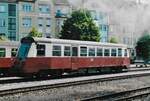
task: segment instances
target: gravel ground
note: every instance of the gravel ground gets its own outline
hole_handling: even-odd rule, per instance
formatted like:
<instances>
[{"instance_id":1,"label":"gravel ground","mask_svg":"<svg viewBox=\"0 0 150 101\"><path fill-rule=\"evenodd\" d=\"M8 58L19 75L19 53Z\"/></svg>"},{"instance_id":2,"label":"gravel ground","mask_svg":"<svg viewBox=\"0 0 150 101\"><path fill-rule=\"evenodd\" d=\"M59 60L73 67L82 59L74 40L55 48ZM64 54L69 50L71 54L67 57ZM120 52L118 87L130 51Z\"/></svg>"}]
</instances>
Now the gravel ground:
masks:
<instances>
[{"instance_id":1,"label":"gravel ground","mask_svg":"<svg viewBox=\"0 0 150 101\"><path fill-rule=\"evenodd\" d=\"M43 90L26 93L13 95L9 96L0 97L0 101L79 101L80 98L83 98L89 96L101 95L115 92L122 91L130 89L141 88L141 87L150 86L150 76L146 76L148 77L141 77L129 79L120 80L112 81L102 82L90 84L83 85L70 87L60 88L51 89L47 90ZM148 99L147 101L149 101Z\"/></svg>"}]
</instances>

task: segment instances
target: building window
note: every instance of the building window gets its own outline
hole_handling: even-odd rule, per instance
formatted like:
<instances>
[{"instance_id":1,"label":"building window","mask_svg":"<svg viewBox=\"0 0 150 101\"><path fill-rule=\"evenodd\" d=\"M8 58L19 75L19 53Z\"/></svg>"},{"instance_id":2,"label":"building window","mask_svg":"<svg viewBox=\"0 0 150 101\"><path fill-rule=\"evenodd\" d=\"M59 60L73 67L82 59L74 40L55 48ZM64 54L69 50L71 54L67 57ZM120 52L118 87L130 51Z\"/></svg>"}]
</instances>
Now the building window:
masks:
<instances>
[{"instance_id":1,"label":"building window","mask_svg":"<svg viewBox=\"0 0 150 101\"><path fill-rule=\"evenodd\" d=\"M31 12L32 10L32 5L30 4L23 4L22 8L24 12Z\"/></svg>"},{"instance_id":2,"label":"building window","mask_svg":"<svg viewBox=\"0 0 150 101\"><path fill-rule=\"evenodd\" d=\"M6 24L5 19L0 19L0 27L5 27Z\"/></svg>"},{"instance_id":3,"label":"building window","mask_svg":"<svg viewBox=\"0 0 150 101\"><path fill-rule=\"evenodd\" d=\"M45 4L39 4L39 12L44 13L49 13L50 15L50 6Z\"/></svg>"},{"instance_id":4,"label":"building window","mask_svg":"<svg viewBox=\"0 0 150 101\"><path fill-rule=\"evenodd\" d=\"M61 46L59 46L55 45L54 47L53 45L53 52L52 50L53 56L61 56Z\"/></svg>"},{"instance_id":5,"label":"building window","mask_svg":"<svg viewBox=\"0 0 150 101\"><path fill-rule=\"evenodd\" d=\"M8 30L16 30L16 18L9 18L8 21Z\"/></svg>"},{"instance_id":6,"label":"building window","mask_svg":"<svg viewBox=\"0 0 150 101\"><path fill-rule=\"evenodd\" d=\"M87 47L80 47L80 56L87 56Z\"/></svg>"},{"instance_id":7,"label":"building window","mask_svg":"<svg viewBox=\"0 0 150 101\"><path fill-rule=\"evenodd\" d=\"M14 41L16 41L16 31L9 31L8 34L8 39Z\"/></svg>"},{"instance_id":8,"label":"building window","mask_svg":"<svg viewBox=\"0 0 150 101\"><path fill-rule=\"evenodd\" d=\"M51 20L52 19L48 18L46 20L46 27L50 27L51 25Z\"/></svg>"},{"instance_id":9,"label":"building window","mask_svg":"<svg viewBox=\"0 0 150 101\"><path fill-rule=\"evenodd\" d=\"M64 49L64 56L70 56L71 54L71 50L70 46L65 46Z\"/></svg>"},{"instance_id":10,"label":"building window","mask_svg":"<svg viewBox=\"0 0 150 101\"><path fill-rule=\"evenodd\" d=\"M0 57L5 57L6 56L6 52L5 48L0 48Z\"/></svg>"},{"instance_id":11,"label":"building window","mask_svg":"<svg viewBox=\"0 0 150 101\"><path fill-rule=\"evenodd\" d=\"M37 47L37 56L45 56L45 45L38 44Z\"/></svg>"},{"instance_id":12,"label":"building window","mask_svg":"<svg viewBox=\"0 0 150 101\"><path fill-rule=\"evenodd\" d=\"M23 26L26 27L31 27L31 20L33 19L29 18L23 18Z\"/></svg>"},{"instance_id":13,"label":"building window","mask_svg":"<svg viewBox=\"0 0 150 101\"><path fill-rule=\"evenodd\" d=\"M6 12L6 9L4 5L0 5L0 13Z\"/></svg>"},{"instance_id":14,"label":"building window","mask_svg":"<svg viewBox=\"0 0 150 101\"><path fill-rule=\"evenodd\" d=\"M11 51L11 57L15 57L17 53L18 48L17 50L17 48L12 48Z\"/></svg>"},{"instance_id":15,"label":"building window","mask_svg":"<svg viewBox=\"0 0 150 101\"><path fill-rule=\"evenodd\" d=\"M8 15L11 16L16 16L16 5L12 4L9 4L8 7L8 11L9 11Z\"/></svg>"},{"instance_id":16,"label":"building window","mask_svg":"<svg viewBox=\"0 0 150 101\"><path fill-rule=\"evenodd\" d=\"M43 26L43 18L38 18L38 26L41 27Z\"/></svg>"}]
</instances>

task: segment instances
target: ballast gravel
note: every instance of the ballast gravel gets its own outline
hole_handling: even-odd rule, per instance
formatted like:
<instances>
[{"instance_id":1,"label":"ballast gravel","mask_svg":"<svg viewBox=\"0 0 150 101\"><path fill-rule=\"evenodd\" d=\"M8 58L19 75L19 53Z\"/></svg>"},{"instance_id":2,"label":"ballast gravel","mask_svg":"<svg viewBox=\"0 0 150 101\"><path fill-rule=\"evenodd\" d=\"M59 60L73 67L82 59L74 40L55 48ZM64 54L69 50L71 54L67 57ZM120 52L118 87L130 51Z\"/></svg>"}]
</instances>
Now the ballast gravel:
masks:
<instances>
[{"instance_id":1,"label":"ballast gravel","mask_svg":"<svg viewBox=\"0 0 150 101\"><path fill-rule=\"evenodd\" d=\"M132 89L140 88L148 86L150 86L150 76L147 76L143 77L139 77L126 79L120 80L116 80L103 82L87 84L75 86L65 87L56 88L44 90L35 91L23 93L13 95L9 96L6 96L0 97L0 101L79 101L80 99L85 98L91 96L102 95L111 93L116 92Z\"/></svg>"}]
</instances>

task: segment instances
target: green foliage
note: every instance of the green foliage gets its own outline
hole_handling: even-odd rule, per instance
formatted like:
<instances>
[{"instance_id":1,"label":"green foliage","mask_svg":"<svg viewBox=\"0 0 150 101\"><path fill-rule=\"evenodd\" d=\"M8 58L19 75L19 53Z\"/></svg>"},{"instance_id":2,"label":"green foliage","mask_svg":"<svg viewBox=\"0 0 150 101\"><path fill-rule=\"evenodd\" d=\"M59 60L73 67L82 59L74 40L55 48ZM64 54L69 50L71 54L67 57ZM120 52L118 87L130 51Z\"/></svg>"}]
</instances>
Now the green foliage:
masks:
<instances>
[{"instance_id":1,"label":"green foliage","mask_svg":"<svg viewBox=\"0 0 150 101\"><path fill-rule=\"evenodd\" d=\"M142 58L146 61L148 61L150 58L150 35L148 34L146 34L140 38L137 43L136 50L137 56Z\"/></svg>"},{"instance_id":2,"label":"green foliage","mask_svg":"<svg viewBox=\"0 0 150 101\"><path fill-rule=\"evenodd\" d=\"M109 42L112 43L118 43L118 41L116 37L111 37Z\"/></svg>"},{"instance_id":3,"label":"green foliage","mask_svg":"<svg viewBox=\"0 0 150 101\"><path fill-rule=\"evenodd\" d=\"M92 41L100 41L100 36L99 29L94 22L91 16L89 11L85 10L76 10L78 11L74 11L71 16L72 17L68 18L65 22L64 20L64 26L63 24L62 29L59 35L61 36L58 36L62 39L68 39L77 40Z\"/></svg>"},{"instance_id":4,"label":"green foliage","mask_svg":"<svg viewBox=\"0 0 150 101\"><path fill-rule=\"evenodd\" d=\"M5 36L0 36L0 41L8 41L8 38Z\"/></svg>"},{"instance_id":5,"label":"green foliage","mask_svg":"<svg viewBox=\"0 0 150 101\"><path fill-rule=\"evenodd\" d=\"M34 26L29 33L28 36L29 37L42 37L42 33L39 33Z\"/></svg>"}]
</instances>

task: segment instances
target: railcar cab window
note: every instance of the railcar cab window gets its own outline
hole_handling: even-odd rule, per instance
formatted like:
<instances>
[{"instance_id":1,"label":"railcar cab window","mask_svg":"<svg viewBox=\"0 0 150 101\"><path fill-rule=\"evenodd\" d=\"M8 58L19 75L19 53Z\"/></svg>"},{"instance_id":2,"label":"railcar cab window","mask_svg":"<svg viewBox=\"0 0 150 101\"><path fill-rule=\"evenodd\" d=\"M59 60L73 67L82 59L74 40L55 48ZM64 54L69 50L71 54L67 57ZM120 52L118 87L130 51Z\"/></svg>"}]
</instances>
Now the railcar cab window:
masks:
<instances>
[{"instance_id":1,"label":"railcar cab window","mask_svg":"<svg viewBox=\"0 0 150 101\"><path fill-rule=\"evenodd\" d=\"M91 56L95 56L95 48L89 48L89 50L88 55Z\"/></svg>"},{"instance_id":2,"label":"railcar cab window","mask_svg":"<svg viewBox=\"0 0 150 101\"><path fill-rule=\"evenodd\" d=\"M5 57L6 55L6 49L4 48L0 48L0 57Z\"/></svg>"},{"instance_id":3,"label":"railcar cab window","mask_svg":"<svg viewBox=\"0 0 150 101\"><path fill-rule=\"evenodd\" d=\"M71 47L69 46L64 46L64 56L70 56L71 54Z\"/></svg>"},{"instance_id":4,"label":"railcar cab window","mask_svg":"<svg viewBox=\"0 0 150 101\"><path fill-rule=\"evenodd\" d=\"M17 53L17 48L12 48L11 51L11 57L15 57Z\"/></svg>"},{"instance_id":5,"label":"railcar cab window","mask_svg":"<svg viewBox=\"0 0 150 101\"><path fill-rule=\"evenodd\" d=\"M54 45L53 47L53 51L52 52L53 56L61 56L61 46L57 45Z\"/></svg>"},{"instance_id":6,"label":"railcar cab window","mask_svg":"<svg viewBox=\"0 0 150 101\"><path fill-rule=\"evenodd\" d=\"M87 47L80 47L80 56L87 56Z\"/></svg>"},{"instance_id":7,"label":"railcar cab window","mask_svg":"<svg viewBox=\"0 0 150 101\"><path fill-rule=\"evenodd\" d=\"M104 56L110 56L110 49L104 49Z\"/></svg>"},{"instance_id":8,"label":"railcar cab window","mask_svg":"<svg viewBox=\"0 0 150 101\"><path fill-rule=\"evenodd\" d=\"M37 56L45 56L45 45L41 44L37 44Z\"/></svg>"},{"instance_id":9,"label":"railcar cab window","mask_svg":"<svg viewBox=\"0 0 150 101\"><path fill-rule=\"evenodd\" d=\"M122 56L122 49L120 48L118 48L118 56Z\"/></svg>"},{"instance_id":10,"label":"railcar cab window","mask_svg":"<svg viewBox=\"0 0 150 101\"><path fill-rule=\"evenodd\" d=\"M97 56L103 56L103 49L101 48L97 48Z\"/></svg>"},{"instance_id":11,"label":"railcar cab window","mask_svg":"<svg viewBox=\"0 0 150 101\"><path fill-rule=\"evenodd\" d=\"M117 50L115 49L111 49L111 56L116 56L117 54Z\"/></svg>"}]
</instances>

